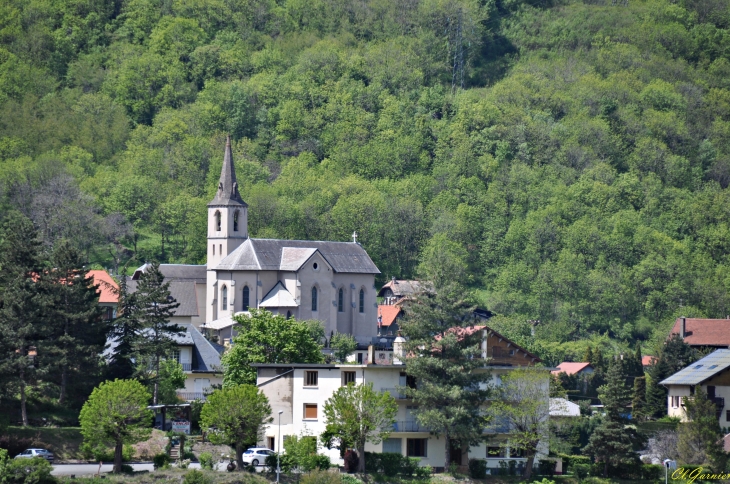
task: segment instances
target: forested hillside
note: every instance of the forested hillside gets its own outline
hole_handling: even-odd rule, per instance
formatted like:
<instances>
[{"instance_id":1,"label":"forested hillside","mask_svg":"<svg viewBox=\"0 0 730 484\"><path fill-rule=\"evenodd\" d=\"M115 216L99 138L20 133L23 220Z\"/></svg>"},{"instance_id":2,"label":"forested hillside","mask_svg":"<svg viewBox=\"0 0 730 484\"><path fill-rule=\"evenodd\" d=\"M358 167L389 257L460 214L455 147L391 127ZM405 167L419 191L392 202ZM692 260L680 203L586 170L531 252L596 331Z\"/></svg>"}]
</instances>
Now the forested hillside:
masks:
<instances>
[{"instance_id":1,"label":"forested hillside","mask_svg":"<svg viewBox=\"0 0 730 484\"><path fill-rule=\"evenodd\" d=\"M214 196L226 133L232 134L241 194L250 205L249 228L254 237L348 240L354 230L385 276L408 278L419 274L467 280L488 308L504 316L495 323L523 342L529 333L525 321L539 319L543 353L573 351L575 341L606 334L616 342L663 337L674 315L722 317L730 313L730 72L730 0L629 0L627 5L608 1L428 0L7 0L0 5L0 195L4 209L14 207L33 218L49 245L65 237L87 253L89 262L116 269L131 259L197 263L204 261L206 203Z\"/></svg>"}]
</instances>

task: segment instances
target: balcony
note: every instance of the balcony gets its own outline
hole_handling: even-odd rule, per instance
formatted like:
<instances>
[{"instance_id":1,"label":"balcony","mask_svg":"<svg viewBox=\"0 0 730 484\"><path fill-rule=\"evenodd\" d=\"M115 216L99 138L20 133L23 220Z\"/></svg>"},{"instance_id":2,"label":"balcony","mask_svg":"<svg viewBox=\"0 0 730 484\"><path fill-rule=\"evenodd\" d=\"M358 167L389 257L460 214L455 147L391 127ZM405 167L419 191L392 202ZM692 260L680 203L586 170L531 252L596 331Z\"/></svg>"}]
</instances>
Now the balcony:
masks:
<instances>
[{"instance_id":1,"label":"balcony","mask_svg":"<svg viewBox=\"0 0 730 484\"><path fill-rule=\"evenodd\" d=\"M429 432L429 429L424 426L420 425L417 421L413 420L414 421L400 421L394 422L393 427L393 432Z\"/></svg>"},{"instance_id":2,"label":"balcony","mask_svg":"<svg viewBox=\"0 0 730 484\"><path fill-rule=\"evenodd\" d=\"M192 364L190 363L180 363L183 369L183 371L189 372L192 371Z\"/></svg>"},{"instance_id":3,"label":"balcony","mask_svg":"<svg viewBox=\"0 0 730 484\"><path fill-rule=\"evenodd\" d=\"M405 400L409 398L402 392L395 388L383 388L382 387L381 392L385 393L389 393L394 399L399 400Z\"/></svg>"},{"instance_id":4,"label":"balcony","mask_svg":"<svg viewBox=\"0 0 730 484\"><path fill-rule=\"evenodd\" d=\"M710 400L715 404L717 417L718 419L721 415L723 409L725 405L725 401L724 398L720 397L715 397L708 399Z\"/></svg>"},{"instance_id":5,"label":"balcony","mask_svg":"<svg viewBox=\"0 0 730 484\"><path fill-rule=\"evenodd\" d=\"M181 392L176 392L177 396L180 400L187 401L193 401L197 400L206 401L206 394L202 392Z\"/></svg>"}]
</instances>

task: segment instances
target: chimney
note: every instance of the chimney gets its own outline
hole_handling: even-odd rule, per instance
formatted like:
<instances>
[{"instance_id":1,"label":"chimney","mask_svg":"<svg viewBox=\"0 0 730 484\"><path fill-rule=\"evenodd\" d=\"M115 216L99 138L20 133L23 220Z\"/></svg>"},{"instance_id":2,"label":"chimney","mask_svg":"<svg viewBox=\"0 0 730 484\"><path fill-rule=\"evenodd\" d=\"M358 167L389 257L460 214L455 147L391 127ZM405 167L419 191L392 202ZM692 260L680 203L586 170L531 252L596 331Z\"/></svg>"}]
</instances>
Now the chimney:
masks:
<instances>
[{"instance_id":1,"label":"chimney","mask_svg":"<svg viewBox=\"0 0 730 484\"><path fill-rule=\"evenodd\" d=\"M683 339L685 339L686 333L686 317L683 316L679 319L681 320L680 331L680 337Z\"/></svg>"},{"instance_id":2,"label":"chimney","mask_svg":"<svg viewBox=\"0 0 730 484\"><path fill-rule=\"evenodd\" d=\"M391 280L392 280L392 284L397 284L396 279L396 278L394 275Z\"/></svg>"}]
</instances>

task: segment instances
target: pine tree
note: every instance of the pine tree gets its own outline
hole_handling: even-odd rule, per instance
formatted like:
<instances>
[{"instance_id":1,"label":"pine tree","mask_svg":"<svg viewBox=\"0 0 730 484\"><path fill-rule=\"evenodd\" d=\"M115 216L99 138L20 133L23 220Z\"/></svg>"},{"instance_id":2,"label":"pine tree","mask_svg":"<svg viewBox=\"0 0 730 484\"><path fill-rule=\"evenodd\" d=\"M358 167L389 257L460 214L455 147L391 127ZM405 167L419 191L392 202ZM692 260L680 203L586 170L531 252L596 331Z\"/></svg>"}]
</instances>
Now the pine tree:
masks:
<instances>
[{"instance_id":1,"label":"pine tree","mask_svg":"<svg viewBox=\"0 0 730 484\"><path fill-rule=\"evenodd\" d=\"M697 385L694 397L682 399L688 421L679 425L679 437L677 449L683 462L689 464L709 465L716 470L724 470L728 455L724 452L722 439L723 433L720 427L717 412L717 407L713 401L708 398L702 387Z\"/></svg>"},{"instance_id":2,"label":"pine tree","mask_svg":"<svg viewBox=\"0 0 730 484\"><path fill-rule=\"evenodd\" d=\"M622 360L616 358L610 362L607 374L607 379L606 384L598 388L599 397L609 418L617 421L621 421L626 410L627 405L631 402L631 394L626 382L626 377Z\"/></svg>"},{"instance_id":3,"label":"pine tree","mask_svg":"<svg viewBox=\"0 0 730 484\"><path fill-rule=\"evenodd\" d=\"M118 297L118 302L116 316L112 323L110 335L113 341L112 353L108 363L108 379L131 379L135 373L135 353L141 329L141 324L137 318L138 314L135 294L129 292L125 266L122 271L122 275L119 280L119 287L116 292Z\"/></svg>"},{"instance_id":4,"label":"pine tree","mask_svg":"<svg viewBox=\"0 0 730 484\"><path fill-rule=\"evenodd\" d=\"M0 372L17 390L20 395L21 415L23 426L28 426L26 402L27 396L27 388L35 378L38 369L36 359L38 347L48 336L48 312L50 304L49 297L40 281L44 274L42 253L37 231L30 220L15 211L9 214L0 232L0 344Z\"/></svg>"},{"instance_id":5,"label":"pine tree","mask_svg":"<svg viewBox=\"0 0 730 484\"><path fill-rule=\"evenodd\" d=\"M677 334L673 334L665 343L658 355L649 369L650 384L647 388L647 415L659 418L667 414L667 400L668 390L659 383L696 360L698 356L697 351L690 346Z\"/></svg>"},{"instance_id":6,"label":"pine tree","mask_svg":"<svg viewBox=\"0 0 730 484\"><path fill-rule=\"evenodd\" d=\"M592 363L593 359L593 354L591 346L588 346L585 351L582 362L583 361L584 362Z\"/></svg>"},{"instance_id":7,"label":"pine tree","mask_svg":"<svg viewBox=\"0 0 730 484\"><path fill-rule=\"evenodd\" d=\"M139 369L146 374L151 369L150 381L154 384L153 399L153 404L157 404L161 360L171 355L172 350L176 348L174 337L185 332L183 327L170 323L170 319L174 316L174 310L180 305L172 297L169 290L169 282L164 282L164 276L159 269L159 263L153 262L142 272L135 295L136 305L136 319L140 322L141 330L141 336L137 342L136 352L139 356L141 365Z\"/></svg>"},{"instance_id":8,"label":"pine tree","mask_svg":"<svg viewBox=\"0 0 730 484\"><path fill-rule=\"evenodd\" d=\"M52 325L50 340L42 348L43 358L50 357L58 370L60 380L59 385L60 390L59 404L66 402L69 379L73 374L83 375L86 380L99 371L99 356L104 349L108 324L102 318L102 310L98 303L99 297L93 279L87 278L88 272L84 267L79 252L66 241L60 241L54 249L51 260L51 269L47 271L46 284L52 299L51 311L49 319Z\"/></svg>"},{"instance_id":9,"label":"pine tree","mask_svg":"<svg viewBox=\"0 0 730 484\"><path fill-rule=\"evenodd\" d=\"M483 439L482 429L488 424L480 409L489 395L488 391L480 388L480 384L489 382L491 377L488 371L478 371L486 365L481 356L481 330L473 333L464 330L472 323L472 307L463 297L466 291L456 284L435 289L426 289L416 297L401 328L407 340L406 370L409 377L415 377L415 384L402 389L418 408L414 413L417 421L435 434L444 436L445 456L445 467L449 467L451 460L450 450L453 442L459 445L475 445Z\"/></svg>"},{"instance_id":10,"label":"pine tree","mask_svg":"<svg viewBox=\"0 0 730 484\"><path fill-rule=\"evenodd\" d=\"M634 379L632 406L632 415L634 419L643 419L646 411L646 381L645 377L638 377Z\"/></svg>"}]
</instances>

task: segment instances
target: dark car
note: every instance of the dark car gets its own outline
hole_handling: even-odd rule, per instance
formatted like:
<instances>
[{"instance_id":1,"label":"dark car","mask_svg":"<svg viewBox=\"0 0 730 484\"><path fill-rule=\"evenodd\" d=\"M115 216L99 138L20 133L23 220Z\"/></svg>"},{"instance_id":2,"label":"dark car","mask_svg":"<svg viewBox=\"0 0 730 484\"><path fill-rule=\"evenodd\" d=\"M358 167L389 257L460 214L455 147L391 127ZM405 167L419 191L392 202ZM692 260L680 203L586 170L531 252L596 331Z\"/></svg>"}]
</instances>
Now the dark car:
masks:
<instances>
[{"instance_id":1,"label":"dark car","mask_svg":"<svg viewBox=\"0 0 730 484\"><path fill-rule=\"evenodd\" d=\"M31 449L27 449L21 453L15 456L15 459L40 457L46 459L52 464L54 460L54 455L49 451L42 449L33 448Z\"/></svg>"}]
</instances>

